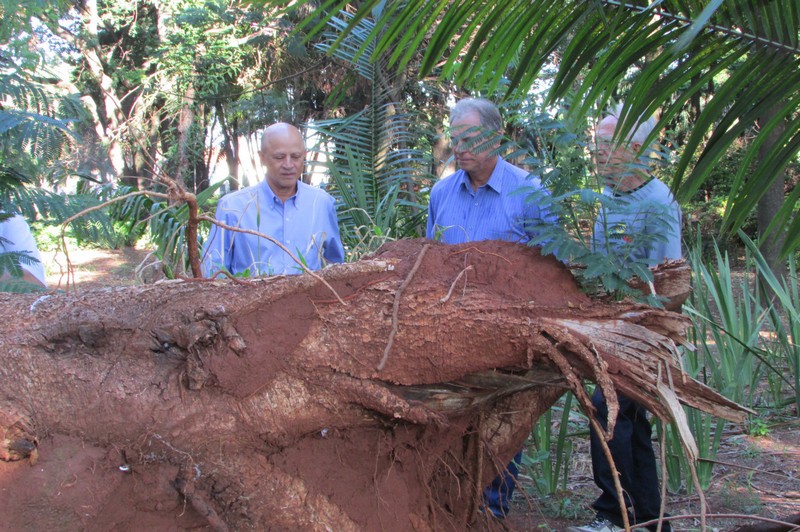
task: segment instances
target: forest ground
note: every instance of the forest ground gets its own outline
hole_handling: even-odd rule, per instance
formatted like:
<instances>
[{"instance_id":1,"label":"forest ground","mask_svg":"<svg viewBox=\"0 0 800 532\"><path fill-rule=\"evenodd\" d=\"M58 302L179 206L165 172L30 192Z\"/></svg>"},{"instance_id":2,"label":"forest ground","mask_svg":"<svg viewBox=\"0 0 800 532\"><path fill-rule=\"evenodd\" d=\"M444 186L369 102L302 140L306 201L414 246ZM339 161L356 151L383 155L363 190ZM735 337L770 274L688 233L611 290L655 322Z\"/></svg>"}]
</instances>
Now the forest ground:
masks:
<instances>
[{"instance_id":1,"label":"forest ground","mask_svg":"<svg viewBox=\"0 0 800 532\"><path fill-rule=\"evenodd\" d=\"M707 525L711 530L728 531L752 522L743 516L754 515L777 519L800 515L800 418L796 412L783 411L778 414L766 415L766 434L761 436L749 435L743 427L726 426L710 486L705 495L711 514L735 514L743 517L710 518ZM504 520L480 521L473 529L491 531L505 530L514 531L533 530L560 531L569 526L588 522L594 516L589 507L598 492L592 480L587 437L584 427L578 429L571 439L574 446L565 488L548 497L538 495L529 471L522 469L521 486L512 502L512 513ZM141 282L141 265L148 257L148 250L126 248L121 250L75 250L69 254L74 269L69 288L80 290L137 284ZM698 494L683 492L667 494L667 511L674 515L692 515L700 513ZM61 273L65 262L63 254L43 253L50 287L67 289L67 277ZM25 482L42 484L48 482L42 475L48 462L43 455L41 466L35 474L23 474L15 467L15 491L35 493L34 486L24 486ZM138 518L120 504L118 516L105 515L103 521L110 526ZM700 521L695 517L674 522L675 530L698 530ZM102 482L107 482L98 477L98 486L82 486L80 491L87 493L103 490ZM187 515L186 526L193 529L201 523ZM69 492L70 481L60 482L59 494ZM73 456L71 463L80 469L86 465ZM102 523L92 523L87 528L102 531ZM93 469L98 456L87 460ZM752 530L765 530L766 525L762 523ZM114 512L114 506L106 506L105 511ZM148 526L157 526L153 521Z\"/></svg>"}]
</instances>

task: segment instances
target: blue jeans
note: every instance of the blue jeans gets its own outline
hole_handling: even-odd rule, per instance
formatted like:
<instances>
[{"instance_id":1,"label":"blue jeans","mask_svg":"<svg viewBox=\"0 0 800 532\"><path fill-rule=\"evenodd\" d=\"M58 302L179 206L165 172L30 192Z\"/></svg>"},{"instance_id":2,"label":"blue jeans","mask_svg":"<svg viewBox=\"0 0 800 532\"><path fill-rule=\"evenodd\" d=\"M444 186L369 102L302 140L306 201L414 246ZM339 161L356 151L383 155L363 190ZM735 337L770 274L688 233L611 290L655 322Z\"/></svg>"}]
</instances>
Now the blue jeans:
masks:
<instances>
[{"instance_id":1,"label":"blue jeans","mask_svg":"<svg viewBox=\"0 0 800 532\"><path fill-rule=\"evenodd\" d=\"M483 490L483 505L484 509L490 511L495 517L504 518L509 512L509 502L513 495L516 486L522 454L522 449L512 459L510 463L506 466L506 470L493 479L492 483Z\"/></svg>"},{"instance_id":2,"label":"blue jeans","mask_svg":"<svg viewBox=\"0 0 800 532\"><path fill-rule=\"evenodd\" d=\"M620 480L631 525L658 518L661 504L660 488L654 452L651 439L652 430L646 409L628 397L618 394L619 410L614 431L614 437L608 444L615 464L620 476ZM603 451L598 434L591 429L591 453L594 481L602 492L598 499L592 505L599 517L609 520L618 526L624 526L610 465ZM597 411L597 418L602 427L606 429L608 410L606 402L598 386L591 400ZM670 531L671 527L666 521L661 528L665 531ZM647 527L655 531L655 526Z\"/></svg>"}]
</instances>

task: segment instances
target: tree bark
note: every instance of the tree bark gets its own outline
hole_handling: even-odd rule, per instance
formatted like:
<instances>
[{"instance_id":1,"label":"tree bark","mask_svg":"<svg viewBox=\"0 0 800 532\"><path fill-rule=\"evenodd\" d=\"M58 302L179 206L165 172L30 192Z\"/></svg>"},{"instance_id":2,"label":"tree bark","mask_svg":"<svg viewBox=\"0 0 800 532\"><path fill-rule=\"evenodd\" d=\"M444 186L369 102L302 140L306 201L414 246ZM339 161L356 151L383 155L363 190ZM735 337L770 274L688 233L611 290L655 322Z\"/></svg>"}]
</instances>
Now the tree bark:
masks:
<instances>
[{"instance_id":1,"label":"tree bark","mask_svg":"<svg viewBox=\"0 0 800 532\"><path fill-rule=\"evenodd\" d=\"M757 223L759 238L759 248L764 258L774 274L779 279L784 278L787 272L786 260L781 258L781 253L786 237L780 226L769 230L770 226L775 219L785 199L785 188L786 176L782 171L781 174L776 176L759 201L757 207ZM759 150L759 158L765 161L785 129L785 122L777 127L769 134L768 139ZM774 117L777 105L767 109L766 114L762 118L762 123L767 123Z\"/></svg>"},{"instance_id":2,"label":"tree bark","mask_svg":"<svg viewBox=\"0 0 800 532\"><path fill-rule=\"evenodd\" d=\"M75 437L88 444L115 448L134 471L176 475L173 485L214 529L302 530L461 530L475 518L481 490L521 447L537 417L570 387L580 395L583 377L597 381L608 393L616 389L640 401L661 418L673 419L676 411L663 398L665 388L682 402L739 421L744 410L682 373L673 341L680 341L687 321L678 314L640 306L598 303L581 293L565 266L531 248L498 241L451 246L419 240L396 242L360 263L339 265L320 272L346 304L311 275L252 280L176 282L74 294L0 297L6 331L0 342L5 357L0 369L0 448L8 460L27 456L53 433Z\"/></svg>"}]
</instances>

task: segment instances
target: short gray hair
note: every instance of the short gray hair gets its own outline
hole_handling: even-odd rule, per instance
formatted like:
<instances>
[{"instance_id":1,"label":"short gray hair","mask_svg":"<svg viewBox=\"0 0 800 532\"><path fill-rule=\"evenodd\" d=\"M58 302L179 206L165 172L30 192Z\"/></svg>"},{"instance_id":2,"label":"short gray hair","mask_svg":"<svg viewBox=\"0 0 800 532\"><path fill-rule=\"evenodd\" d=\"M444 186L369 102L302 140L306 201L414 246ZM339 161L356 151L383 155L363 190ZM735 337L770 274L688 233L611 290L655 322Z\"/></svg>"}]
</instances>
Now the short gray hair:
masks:
<instances>
[{"instance_id":1,"label":"short gray hair","mask_svg":"<svg viewBox=\"0 0 800 532\"><path fill-rule=\"evenodd\" d=\"M632 143L638 143L643 145L655 128L657 124L657 120L655 116L651 116L645 119L643 116L640 116L635 125L631 133L629 133L627 140ZM616 103L609 112L609 116L613 116L619 120L620 115L624 105L623 103Z\"/></svg>"},{"instance_id":2,"label":"short gray hair","mask_svg":"<svg viewBox=\"0 0 800 532\"><path fill-rule=\"evenodd\" d=\"M502 131L503 127L502 118L498 109L495 104L488 100L481 98L467 98L459 100L452 109L450 115L450 123L471 112L475 112L479 117L481 126L492 131Z\"/></svg>"}]
</instances>

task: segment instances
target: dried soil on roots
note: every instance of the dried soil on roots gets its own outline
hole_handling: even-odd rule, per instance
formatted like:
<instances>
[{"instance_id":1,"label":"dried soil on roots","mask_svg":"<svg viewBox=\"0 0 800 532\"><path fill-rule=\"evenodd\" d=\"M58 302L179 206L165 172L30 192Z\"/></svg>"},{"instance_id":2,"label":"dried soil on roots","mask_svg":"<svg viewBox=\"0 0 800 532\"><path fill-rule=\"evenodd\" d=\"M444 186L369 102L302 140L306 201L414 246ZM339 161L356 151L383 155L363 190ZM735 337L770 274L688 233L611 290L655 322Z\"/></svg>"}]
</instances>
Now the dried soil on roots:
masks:
<instances>
[{"instance_id":1,"label":"dried soil on roots","mask_svg":"<svg viewBox=\"0 0 800 532\"><path fill-rule=\"evenodd\" d=\"M40 441L38 462L0 462L0 530L211 530L206 517L198 513L174 488L177 467L159 462L158 449L140 446L133 457L112 446L98 447L72 437L48 433ZM430 494L403 491L402 474L437 444L435 439L421 443L412 430L398 431L390 442L382 431L338 432L332 427L272 457L281 469L316 482L334 502L345 502L369 518L363 522L363 530L395 530L394 524L408 520L407 510L428 499ZM800 443L797 423L773 429L767 438L755 438L739 433L726 434L719 459L735 465L718 465L708 497L713 513L752 513L772 517L800 512ZM486 253L463 248L457 252L434 249L415 275L416 281L430 287L431 297L442 298L451 286L453 302L471 285L493 290L498 300L530 300L546 306L552 304L580 316L583 295L564 289L563 278L542 278L534 282L510 262L493 261L497 266L467 270L468 265L478 265ZM535 496L523 470L523 486L512 505L512 514L504 522L479 520L475 530L560 530L587 520L588 512L566 518L553 508L564 508L563 497L549 500ZM83 262L76 265L75 281L78 290L134 284L132 272L141 262L147 251L115 251L82 252L72 257ZM588 465L588 451L577 439L568 487L573 507L589 504L596 494ZM287 326L313 310L308 304L287 300L282 308L287 312L274 316L275 326ZM679 493L668 497L668 510L673 514L697 513L697 497ZM228 386L246 395L259 385L247 379L248 368L230 368ZM370 461L381 475L343 474L349 461ZM384 448L407 449L406 454L398 453L390 464L379 458ZM718 530L734 530L742 521L709 521ZM401 243L392 254L414 256L420 248L410 243L405 251ZM247 502L230 500L231 508L246 513ZM678 530L697 528L693 520L679 523ZM387 365L401 381L404 367ZM318 295L320 301L332 297L323 290ZM255 482L261 471L255 469L249 482ZM381 331L378 345L384 345L386 334ZM447 375L431 375L432 383ZM224 495L226 486L213 487ZM408 269L396 273L402 278L408 274ZM390 352L388 364L396 363ZM370 497L378 489L380 497Z\"/></svg>"},{"instance_id":2,"label":"dried soil on roots","mask_svg":"<svg viewBox=\"0 0 800 532\"><path fill-rule=\"evenodd\" d=\"M181 496L175 486L179 468L163 461L169 435L148 434L139 441L104 445L53 432L37 431L39 446L36 461L0 462L0 515L4 516L1 530L108 530L122 528L148 530L209 529L209 521ZM268 476L273 469L304 480L314 493L346 509L363 530L392 530L401 522L425 527L432 519L447 527L448 516L433 508L423 522L410 513L429 504L432 493L410 493L408 476L442 467L431 463L431 456L442 456L442 448L459 447L472 418L450 417L449 428L418 430L416 424L400 424L388 432L372 428L346 430L333 426L311 434L289 446L270 450L269 461L242 472L241 484L258 486L260 476ZM415 286L409 304L426 304L426 300L439 301L451 287L449 305L461 306L465 291L478 287L495 302L522 301L563 308L567 314L587 300L577 289L566 270L551 267L533 283L507 254L506 244L493 249L454 249L435 245L413 277ZM307 297L294 297L291 291L276 304L267 324L242 320L236 324L252 352L277 363L271 368L248 366L235 357L214 359L209 363L217 384L234 397L245 398L257 392L262 380L284 370L279 354L291 352L304 337L304 323L316 313L315 305L330 305L331 293L320 286ZM126 252L98 251L94 261L89 251L71 253L74 271L68 288L60 274L61 267L51 267L51 287L78 291L60 310L78 318L83 314L96 321L90 302L116 297L117 286L133 284L119 275L127 267L131 273L148 252ZM215 503L225 503L227 515L249 512L249 502L229 495L235 486L203 485L197 487L215 494ZM404 365L402 356L390 352L385 372L392 383L420 382L419 370ZM421 251L419 243L397 243L390 255L401 260L391 276L402 279L410 275L409 266ZM459 371L458 364L442 364L442 371L427 371L422 381L434 383L444 381ZM336 290L346 298L383 279L381 274L366 279L367 285L351 286L347 283L334 283ZM159 312L170 312L164 307L131 322L138 329L155 330ZM374 374L377 359L353 363L351 375ZM365 342L385 346L387 331L380 330ZM462 457L444 466L445 470L470 467ZM456 490L441 497L454 502L470 495ZM495 341L488 335L480 340L490 353ZM434 479L432 486L452 484L452 478ZM119 338L98 340L110 350ZM409 343L408 332L400 331L398 344ZM237 457L220 456L219 463L236 462ZM296 331L277 340L274 331ZM532 250L523 250L530 260L540 260ZM229 448L222 440L219 445L221 455ZM90 424L83 420L73 419L77 427ZM453 338L454 349L466 339ZM557 389L547 395L553 399L562 392ZM380 358L380 350L366 349L370 353ZM282 492L266 495L281 500ZM115 430L125 420L114 419ZM146 299L141 308L154 303ZM364 462L371 464L366 475Z\"/></svg>"}]
</instances>

